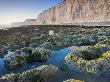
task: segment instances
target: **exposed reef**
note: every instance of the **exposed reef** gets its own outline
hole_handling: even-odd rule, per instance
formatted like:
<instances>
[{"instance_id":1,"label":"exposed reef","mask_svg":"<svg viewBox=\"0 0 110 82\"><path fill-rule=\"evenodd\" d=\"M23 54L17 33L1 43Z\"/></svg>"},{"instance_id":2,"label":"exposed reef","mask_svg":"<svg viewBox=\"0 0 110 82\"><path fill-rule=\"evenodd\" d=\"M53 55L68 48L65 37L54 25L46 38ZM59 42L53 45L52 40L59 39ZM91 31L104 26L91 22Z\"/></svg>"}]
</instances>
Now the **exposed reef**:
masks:
<instances>
[{"instance_id":1,"label":"exposed reef","mask_svg":"<svg viewBox=\"0 0 110 82\"><path fill-rule=\"evenodd\" d=\"M18 73L20 68L20 71L26 71L27 68L32 69L37 66L36 64L42 63L39 65L44 64L51 64L58 65L60 71L57 75L52 78L49 75L50 79L49 78L47 82L56 82L61 81L61 82L67 79L70 79L67 82L70 81L76 81L77 82L77 80L73 80L71 79L70 78L82 80L89 82L89 79L94 82L101 82L101 80L103 80L102 82L109 80L109 71L105 76L104 73L108 71L106 71L110 66L110 28L106 26L96 26L98 27L90 26L83 26L65 25L40 25L36 26L31 26L14 28L10 28L6 30L0 30L0 35L1 33L0 40L0 47L1 55L5 56L5 52L7 54L8 49L9 50L13 52L9 54L11 55L6 55L4 58L5 64L7 67L12 68L19 66L15 71L16 72ZM69 53L65 49L60 51L55 51L63 48L67 48L68 46L69 48L72 53L68 54L65 58L66 62L64 60L65 53ZM13 78L14 80L16 74L6 74L7 77L13 81ZM32 78L32 80L30 81L30 79L23 82L34 82L35 82L36 78ZM40 78L41 82L45 82L44 79ZM100 74L101 79L96 75L95 74ZM53 33L49 35L50 31L53 31ZM0 82L4 82L3 78ZM50 52L51 50L53 55L52 56ZM38 78L42 76L38 76L37 80L39 81ZM102 72L104 76L101 76ZM14 77L9 77L12 75ZM74 46L75 47L70 47L70 46ZM29 72L30 76L32 75ZM12 70L14 69L10 69L8 70ZM33 76L33 72L31 72L32 74ZM90 74L90 73L94 73L94 74ZM94 75L93 77L90 75ZM4 72L5 71L1 72L4 73ZM13 71L9 71L12 72L14 72ZM26 77L22 78L25 79L25 78ZM43 62L40 61L45 61ZM20 75L22 74L21 72Z\"/></svg>"},{"instance_id":2,"label":"exposed reef","mask_svg":"<svg viewBox=\"0 0 110 82\"><path fill-rule=\"evenodd\" d=\"M87 72L97 74L101 73L105 71L109 68L110 68L110 47L108 46L103 45L99 46L96 45L92 46L91 46L84 49L84 47L82 48L80 48L68 54L65 58L65 60L69 63L73 65L73 69L74 68L83 72Z\"/></svg>"},{"instance_id":3,"label":"exposed reef","mask_svg":"<svg viewBox=\"0 0 110 82\"><path fill-rule=\"evenodd\" d=\"M110 37L110 32L109 27L103 27L99 26L101 27L96 26L98 27L88 26L90 27L85 26L81 26L67 25L41 25L39 26L30 26L24 27L10 28L7 30L0 30L0 36L1 34L0 39L1 39L0 42L0 55L3 55L4 51L3 49L7 49L6 48L10 49L14 51L21 48L25 47L34 46L34 47L43 44L43 47L47 49L51 49L53 50L57 48L55 47L62 47L79 46L92 45L97 43L98 42L109 39ZM54 31L54 33L53 35L49 35L49 31L52 30Z\"/></svg>"},{"instance_id":4,"label":"exposed reef","mask_svg":"<svg viewBox=\"0 0 110 82\"><path fill-rule=\"evenodd\" d=\"M51 65L43 65L41 66L40 66L36 68L22 72L23 73L19 73L13 74L15 73L7 74L5 75L0 78L0 82L45 82L46 79L51 78L56 72L57 74L58 69L59 71L58 67Z\"/></svg>"},{"instance_id":5,"label":"exposed reef","mask_svg":"<svg viewBox=\"0 0 110 82\"><path fill-rule=\"evenodd\" d=\"M41 48L24 48L20 50L16 50L15 52L10 52L6 55L4 57L4 62L6 66L6 67L11 68L23 65L26 63L28 63L36 61L45 61L49 60L51 56L51 52L49 50Z\"/></svg>"}]
</instances>

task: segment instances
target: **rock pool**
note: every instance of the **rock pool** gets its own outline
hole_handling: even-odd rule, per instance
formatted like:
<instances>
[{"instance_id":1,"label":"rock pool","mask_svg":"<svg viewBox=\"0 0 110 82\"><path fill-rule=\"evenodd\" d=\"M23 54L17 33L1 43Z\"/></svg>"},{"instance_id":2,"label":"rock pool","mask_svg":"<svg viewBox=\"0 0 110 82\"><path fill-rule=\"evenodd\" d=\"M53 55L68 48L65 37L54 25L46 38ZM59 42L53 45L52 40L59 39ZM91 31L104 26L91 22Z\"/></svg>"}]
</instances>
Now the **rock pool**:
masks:
<instances>
[{"instance_id":1,"label":"rock pool","mask_svg":"<svg viewBox=\"0 0 110 82\"><path fill-rule=\"evenodd\" d=\"M3 75L7 73L9 73L13 72L13 73L25 71L35 67L37 67L41 65L48 64L50 64L60 67L66 63L68 65L68 69L64 71L60 71L59 73L54 76L53 77L53 78L48 79L48 82L61 82L68 79L75 79L84 80L86 82L109 82L110 80L110 71L108 71L98 76L96 75L84 73L79 72L75 70L68 64L64 61L64 58L66 55L67 54L70 52L68 48L63 48L65 49L62 49L58 51L52 51L52 58L46 62L35 62L27 64L26 64L23 66L18 68L10 69L6 69L4 65L3 59L0 58L0 74Z\"/></svg>"}]
</instances>

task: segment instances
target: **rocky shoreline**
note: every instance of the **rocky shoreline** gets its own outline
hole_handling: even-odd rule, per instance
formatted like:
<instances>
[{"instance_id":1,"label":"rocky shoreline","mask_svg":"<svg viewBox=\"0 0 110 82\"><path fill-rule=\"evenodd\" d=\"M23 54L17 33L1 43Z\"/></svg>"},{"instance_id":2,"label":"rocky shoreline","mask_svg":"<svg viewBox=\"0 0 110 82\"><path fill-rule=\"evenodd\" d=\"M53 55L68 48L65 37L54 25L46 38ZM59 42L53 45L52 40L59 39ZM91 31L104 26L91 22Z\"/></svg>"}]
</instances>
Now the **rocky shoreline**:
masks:
<instances>
[{"instance_id":1,"label":"rocky shoreline","mask_svg":"<svg viewBox=\"0 0 110 82\"><path fill-rule=\"evenodd\" d=\"M50 76L50 78L56 73L58 73L56 72L60 69L58 67L51 65L43 65L41 66L40 66L36 68L26 71L25 71L21 73L13 74L15 73L7 74L5 75L0 78L0 82L45 82L46 79L47 81Z\"/></svg>"},{"instance_id":2,"label":"rocky shoreline","mask_svg":"<svg viewBox=\"0 0 110 82\"><path fill-rule=\"evenodd\" d=\"M40 61L44 62L50 59L51 57L51 52L49 50L42 48L32 48L26 47L28 48L24 48L14 51L16 52L8 52L8 54L4 56L4 62L6 67L11 68L12 68L24 65L26 63L30 63L36 61Z\"/></svg>"},{"instance_id":3,"label":"rocky shoreline","mask_svg":"<svg viewBox=\"0 0 110 82\"><path fill-rule=\"evenodd\" d=\"M55 49L57 47L67 46L65 47L74 46L87 46L95 44L98 42L109 39L109 31L110 33L109 27L105 26L106 27L96 26L98 27L91 26L87 27L89 26L67 25L40 25L38 26L34 26L20 27L14 28L16 27L10 28L9 28L6 30L0 30L0 48L0 55L4 55L2 53L6 52L7 48L14 51L20 48L27 47L31 46L34 47L41 45L43 45L44 48L49 49ZM49 35L49 31L52 30L54 32L53 35Z\"/></svg>"},{"instance_id":4,"label":"rocky shoreline","mask_svg":"<svg viewBox=\"0 0 110 82\"><path fill-rule=\"evenodd\" d=\"M65 54L64 56L63 54L63 60L60 61L61 58L58 55L61 55L59 52L56 58L54 62L57 62L58 59L59 58L58 64L59 63L63 61L66 63L73 66L70 68L73 69L83 72L88 73L99 74L106 71L110 66L110 55L109 57L110 51L110 40L109 42L110 35L110 31L108 27L95 27L77 26L67 26L69 25L62 26L56 25L58 26L50 26L46 25L48 26L34 26L26 27L11 28L7 30L3 31L0 31L1 34L0 39L1 39L0 44L0 50L2 56L3 54L4 58L5 66L9 68L21 67L25 65L25 63L38 62L45 62L49 60L51 60L51 53L50 51L62 49L60 48L64 47L68 47L70 48L67 48L71 51L65 58L65 62L64 59ZM9 77L8 82L13 79L14 79L16 74L8 74L7 77ZM71 79L66 82L71 81L75 82L74 78L67 78L63 80L69 79ZM52 30L54 31L53 35L49 35L49 31ZM66 64L62 70L64 70L68 69ZM13 53L8 53L8 55L6 55L9 49ZM5 38L1 38L3 37L6 32ZM72 46L74 47L70 47L68 46ZM61 53L63 53L62 50ZM22 75L21 72L20 75ZM2 76L5 77L5 76L6 75ZM60 66L59 69L61 68ZM45 81L40 81L43 82Z\"/></svg>"},{"instance_id":5,"label":"rocky shoreline","mask_svg":"<svg viewBox=\"0 0 110 82\"><path fill-rule=\"evenodd\" d=\"M82 72L86 72L95 74L99 74L103 72L104 72L110 68L110 46L104 44L101 46L102 45L98 46L97 45L97 44L93 46L83 46L79 47L73 46L68 48L71 52L65 57L65 61L71 64L72 65L74 66L72 67ZM75 49L73 48L76 48L76 51ZM73 50L74 49L74 52Z\"/></svg>"}]
</instances>

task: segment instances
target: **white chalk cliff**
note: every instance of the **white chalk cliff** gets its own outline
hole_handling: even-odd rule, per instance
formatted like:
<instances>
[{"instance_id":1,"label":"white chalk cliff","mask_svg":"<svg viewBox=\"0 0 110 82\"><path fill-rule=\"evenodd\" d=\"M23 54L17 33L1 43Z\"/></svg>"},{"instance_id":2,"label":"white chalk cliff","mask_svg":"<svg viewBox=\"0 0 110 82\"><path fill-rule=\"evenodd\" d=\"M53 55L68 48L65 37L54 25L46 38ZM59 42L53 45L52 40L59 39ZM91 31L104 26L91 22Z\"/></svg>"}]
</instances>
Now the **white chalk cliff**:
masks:
<instances>
[{"instance_id":1,"label":"white chalk cliff","mask_svg":"<svg viewBox=\"0 0 110 82\"><path fill-rule=\"evenodd\" d=\"M53 7L46 10L39 14L38 18L37 16L36 24L75 24L79 23L84 24L100 24L104 25L105 24L109 24L110 26L110 0L63 0L62 2Z\"/></svg>"}]
</instances>

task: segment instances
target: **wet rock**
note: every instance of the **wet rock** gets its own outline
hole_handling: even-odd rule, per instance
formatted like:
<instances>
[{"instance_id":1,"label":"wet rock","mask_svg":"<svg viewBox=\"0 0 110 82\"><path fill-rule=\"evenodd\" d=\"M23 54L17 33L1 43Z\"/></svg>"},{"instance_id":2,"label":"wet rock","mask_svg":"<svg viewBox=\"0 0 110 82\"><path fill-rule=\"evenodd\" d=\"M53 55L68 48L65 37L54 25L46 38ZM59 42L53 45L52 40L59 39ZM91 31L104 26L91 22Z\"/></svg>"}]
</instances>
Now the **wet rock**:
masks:
<instances>
[{"instance_id":1,"label":"wet rock","mask_svg":"<svg viewBox=\"0 0 110 82\"><path fill-rule=\"evenodd\" d=\"M42 48L24 48L20 50L16 50L15 52L11 52L9 51L7 55L4 56L4 60L6 67L12 68L15 67L20 66L26 63L29 63L35 61L44 61L44 62L50 59L51 55L51 52L49 50Z\"/></svg>"},{"instance_id":2,"label":"wet rock","mask_svg":"<svg viewBox=\"0 0 110 82\"><path fill-rule=\"evenodd\" d=\"M99 47L99 49L100 51L101 49L101 52L95 51L98 50L97 48L96 50L94 50L92 47L93 50L86 48L88 51L85 52L87 53L83 53L79 51L81 50L77 51L79 50L69 53L65 58L65 59L68 63L72 64L74 68L78 69L80 71L92 73L97 74L101 73L105 71L109 68L110 68L110 52L109 51L105 52L103 52L105 48L102 49L102 47ZM85 56L85 57L82 56L86 55ZM98 55L100 56L97 56Z\"/></svg>"},{"instance_id":3,"label":"wet rock","mask_svg":"<svg viewBox=\"0 0 110 82\"><path fill-rule=\"evenodd\" d=\"M36 56L36 60L41 61L46 61L50 59L51 58L51 54L50 50L42 48L37 48L32 51L32 55L35 55Z\"/></svg>"},{"instance_id":4,"label":"wet rock","mask_svg":"<svg viewBox=\"0 0 110 82\"><path fill-rule=\"evenodd\" d=\"M83 81L71 79L67 80L62 82L85 82Z\"/></svg>"},{"instance_id":5,"label":"wet rock","mask_svg":"<svg viewBox=\"0 0 110 82\"><path fill-rule=\"evenodd\" d=\"M2 48L0 50L0 55L1 57L7 54L8 52L8 48L6 47Z\"/></svg>"},{"instance_id":6,"label":"wet rock","mask_svg":"<svg viewBox=\"0 0 110 82\"><path fill-rule=\"evenodd\" d=\"M0 80L2 82L42 82L42 80L46 80L47 78L51 77L59 70L58 67L51 65L43 65L38 67L24 72L15 74L11 73L12 74L7 74L1 77Z\"/></svg>"},{"instance_id":7,"label":"wet rock","mask_svg":"<svg viewBox=\"0 0 110 82\"><path fill-rule=\"evenodd\" d=\"M11 52L9 51L7 55L4 56L4 62L6 67L11 68L18 66L20 66L24 64L25 63L25 59L21 59L17 57L21 57L16 54L17 53Z\"/></svg>"}]
</instances>

